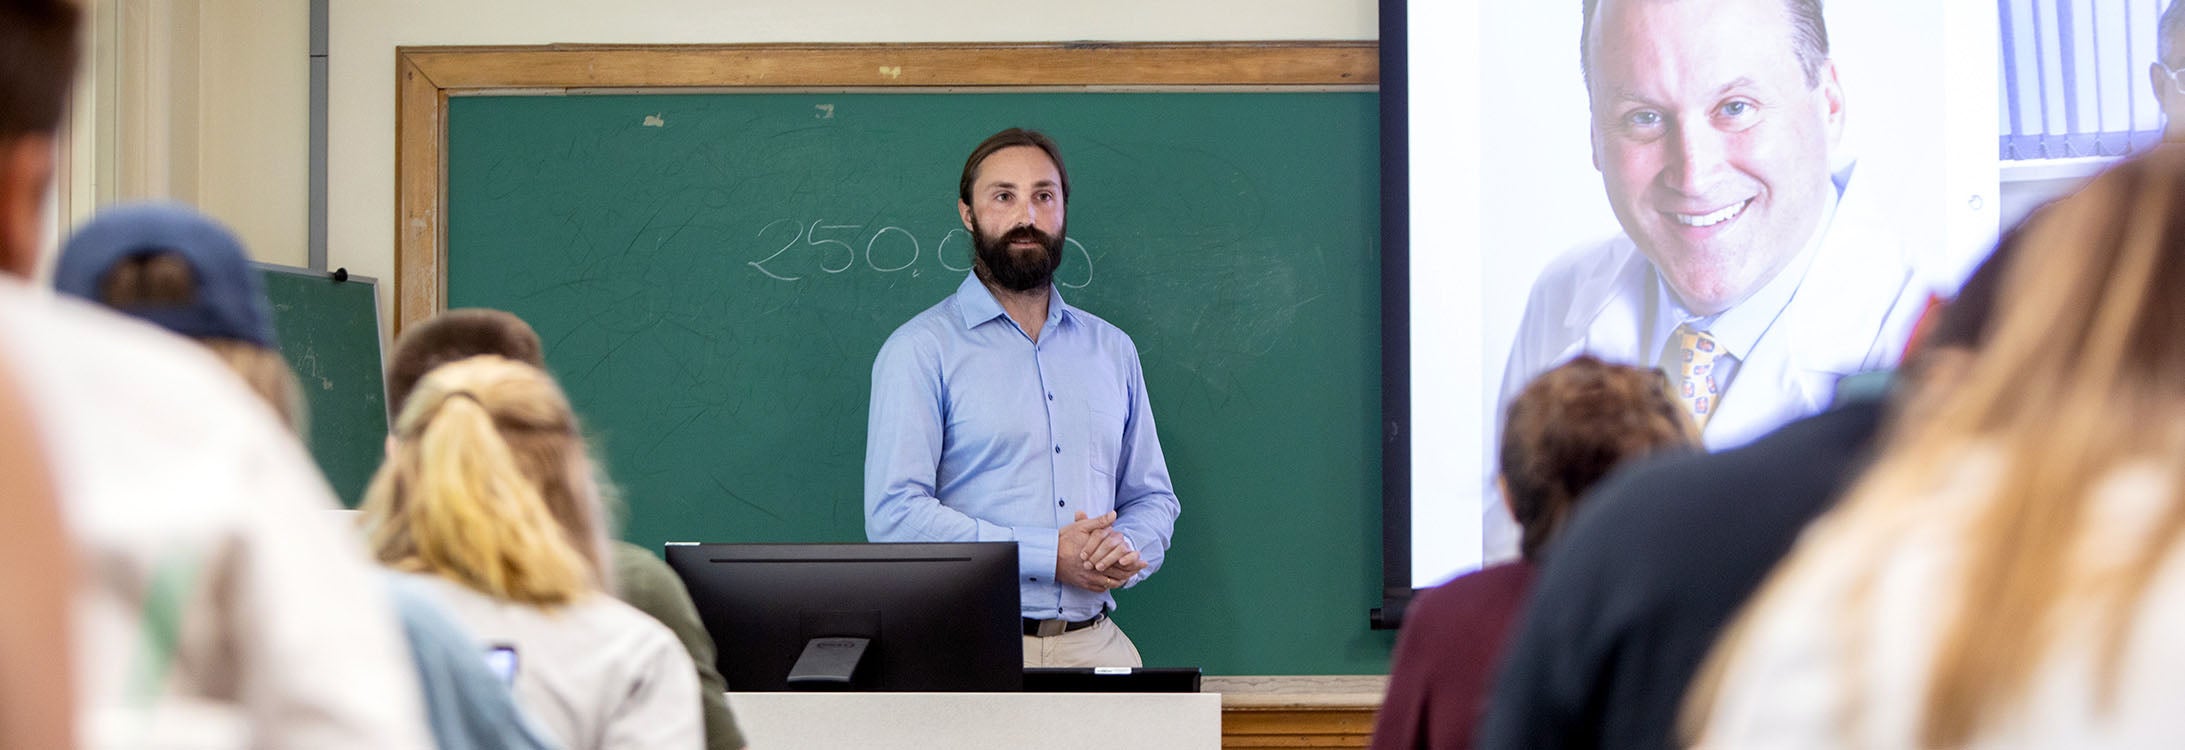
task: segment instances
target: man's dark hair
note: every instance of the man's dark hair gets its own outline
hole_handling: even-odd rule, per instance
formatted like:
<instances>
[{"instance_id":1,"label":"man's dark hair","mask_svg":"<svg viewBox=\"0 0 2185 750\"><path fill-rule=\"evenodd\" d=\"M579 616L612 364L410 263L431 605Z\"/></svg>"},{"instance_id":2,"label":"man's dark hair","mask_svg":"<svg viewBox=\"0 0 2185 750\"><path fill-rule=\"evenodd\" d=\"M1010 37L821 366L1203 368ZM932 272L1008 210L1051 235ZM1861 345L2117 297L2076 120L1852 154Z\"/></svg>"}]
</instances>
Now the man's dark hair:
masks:
<instances>
[{"instance_id":1,"label":"man's dark hair","mask_svg":"<svg viewBox=\"0 0 2185 750\"><path fill-rule=\"evenodd\" d=\"M545 370L541 340L529 325L513 314L495 309L471 308L449 310L405 331L395 343L386 378L389 415L399 415L410 393L422 378L439 366L474 356L496 355Z\"/></svg>"},{"instance_id":2,"label":"man's dark hair","mask_svg":"<svg viewBox=\"0 0 2185 750\"><path fill-rule=\"evenodd\" d=\"M0 0L0 142L28 135L57 132L66 106L68 89L76 69L79 10L70 0Z\"/></svg>"},{"instance_id":3,"label":"man's dark hair","mask_svg":"<svg viewBox=\"0 0 2185 750\"><path fill-rule=\"evenodd\" d=\"M1041 132L1010 127L987 138L976 147L965 162L959 184L959 199L966 204L971 203L971 192L980 166L988 157L1002 149L1019 146L1029 146L1038 148L1046 154L1054 165L1058 174L1063 202L1067 204L1069 193L1069 179L1059 149L1053 141Z\"/></svg>"},{"instance_id":4,"label":"man's dark hair","mask_svg":"<svg viewBox=\"0 0 2185 750\"><path fill-rule=\"evenodd\" d=\"M1829 56L1829 44L1821 0L1783 0L1790 21L1794 52L1798 58L1809 88L1819 85L1821 68ZM1591 73L1591 31L1600 0L1582 0L1583 19L1580 42L1582 75L1590 91Z\"/></svg>"}]
</instances>

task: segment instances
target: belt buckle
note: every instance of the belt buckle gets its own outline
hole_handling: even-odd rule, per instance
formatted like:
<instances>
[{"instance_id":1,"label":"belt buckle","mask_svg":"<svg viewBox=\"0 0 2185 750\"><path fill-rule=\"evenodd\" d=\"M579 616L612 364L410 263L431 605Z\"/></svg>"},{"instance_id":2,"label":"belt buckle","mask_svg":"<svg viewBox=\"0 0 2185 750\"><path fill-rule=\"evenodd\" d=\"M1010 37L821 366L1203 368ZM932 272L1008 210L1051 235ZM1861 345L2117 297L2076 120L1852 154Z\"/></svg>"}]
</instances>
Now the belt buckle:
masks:
<instances>
[{"instance_id":1,"label":"belt buckle","mask_svg":"<svg viewBox=\"0 0 2185 750\"><path fill-rule=\"evenodd\" d=\"M1037 637L1051 637L1060 635L1066 632L1067 622L1059 618L1053 619L1039 620L1035 635Z\"/></svg>"}]
</instances>

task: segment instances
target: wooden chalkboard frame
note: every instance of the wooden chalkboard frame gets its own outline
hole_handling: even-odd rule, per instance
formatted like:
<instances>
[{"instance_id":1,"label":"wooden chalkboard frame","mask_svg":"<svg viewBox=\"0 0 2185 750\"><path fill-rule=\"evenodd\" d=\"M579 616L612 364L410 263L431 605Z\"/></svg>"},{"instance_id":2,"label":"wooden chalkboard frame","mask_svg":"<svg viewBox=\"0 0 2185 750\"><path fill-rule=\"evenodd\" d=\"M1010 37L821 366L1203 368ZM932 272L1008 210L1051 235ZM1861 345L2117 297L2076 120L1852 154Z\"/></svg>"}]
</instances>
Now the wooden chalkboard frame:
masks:
<instances>
[{"instance_id":1,"label":"wooden chalkboard frame","mask_svg":"<svg viewBox=\"0 0 2185 750\"><path fill-rule=\"evenodd\" d=\"M1377 86L1380 79L1377 41L1276 41L1167 43L859 44L595 45L398 47L396 57L396 165L395 332L445 309L447 116L449 96L476 93L561 93L571 89L694 89L876 87L1268 87Z\"/></svg>"}]
</instances>

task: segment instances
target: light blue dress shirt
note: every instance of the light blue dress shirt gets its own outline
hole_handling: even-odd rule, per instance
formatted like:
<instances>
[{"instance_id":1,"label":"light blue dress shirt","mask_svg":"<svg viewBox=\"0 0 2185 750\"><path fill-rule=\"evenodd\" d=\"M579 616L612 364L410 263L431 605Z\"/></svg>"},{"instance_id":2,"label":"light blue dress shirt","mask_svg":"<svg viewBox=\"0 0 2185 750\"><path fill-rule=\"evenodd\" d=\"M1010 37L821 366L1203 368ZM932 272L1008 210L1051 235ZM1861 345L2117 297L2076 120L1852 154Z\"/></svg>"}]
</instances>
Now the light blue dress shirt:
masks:
<instances>
[{"instance_id":1,"label":"light blue dress shirt","mask_svg":"<svg viewBox=\"0 0 2185 750\"><path fill-rule=\"evenodd\" d=\"M974 274L969 275L954 294L898 327L874 361L865 468L866 531L870 541L1014 541L1019 544L1021 609L1023 618L1082 620L1114 606L1113 596L1056 583L1057 532L1081 511L1091 518L1116 510L1115 527L1147 565L1125 585L1135 585L1160 567L1180 510L1160 448L1134 343L1118 327L1064 302L1058 290L1050 289L1048 315L1036 343L1016 324Z\"/></svg>"}]
</instances>

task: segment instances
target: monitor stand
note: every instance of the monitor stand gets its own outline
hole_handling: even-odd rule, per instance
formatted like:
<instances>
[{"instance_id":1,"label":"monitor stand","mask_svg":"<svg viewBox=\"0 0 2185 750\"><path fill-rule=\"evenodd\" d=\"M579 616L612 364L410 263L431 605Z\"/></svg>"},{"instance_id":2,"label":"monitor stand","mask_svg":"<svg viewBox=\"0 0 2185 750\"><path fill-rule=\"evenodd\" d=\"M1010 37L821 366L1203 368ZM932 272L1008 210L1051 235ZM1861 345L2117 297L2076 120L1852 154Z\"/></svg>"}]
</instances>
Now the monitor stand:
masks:
<instances>
[{"instance_id":1,"label":"monitor stand","mask_svg":"<svg viewBox=\"0 0 2185 750\"><path fill-rule=\"evenodd\" d=\"M871 642L870 638L852 637L824 637L810 639L786 680L790 690L807 691L839 691L851 689L851 682L861 659Z\"/></svg>"}]
</instances>

